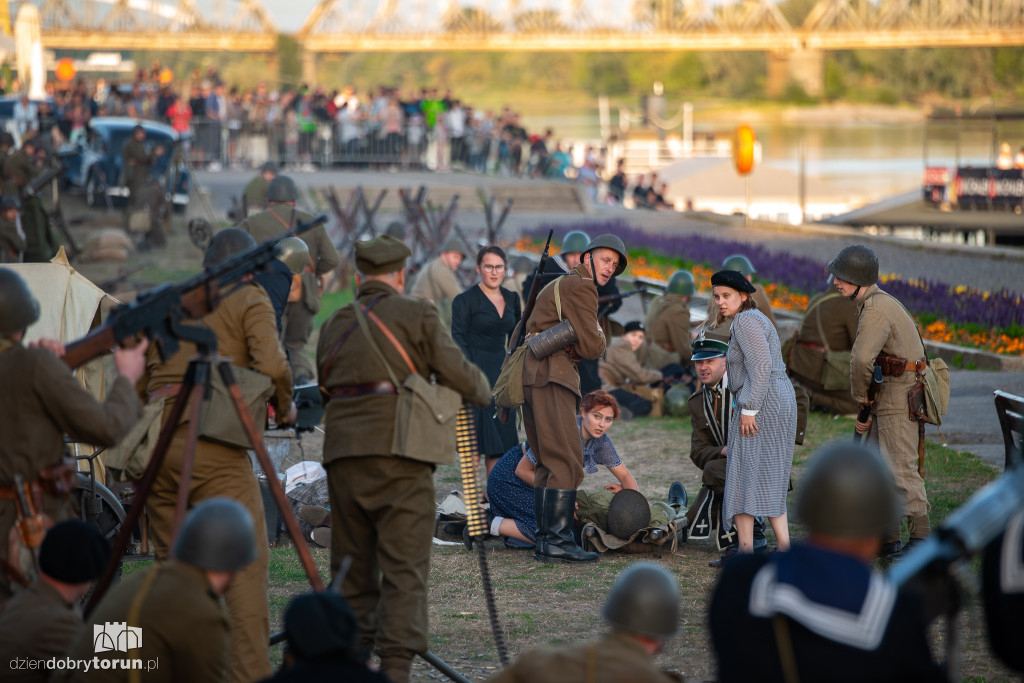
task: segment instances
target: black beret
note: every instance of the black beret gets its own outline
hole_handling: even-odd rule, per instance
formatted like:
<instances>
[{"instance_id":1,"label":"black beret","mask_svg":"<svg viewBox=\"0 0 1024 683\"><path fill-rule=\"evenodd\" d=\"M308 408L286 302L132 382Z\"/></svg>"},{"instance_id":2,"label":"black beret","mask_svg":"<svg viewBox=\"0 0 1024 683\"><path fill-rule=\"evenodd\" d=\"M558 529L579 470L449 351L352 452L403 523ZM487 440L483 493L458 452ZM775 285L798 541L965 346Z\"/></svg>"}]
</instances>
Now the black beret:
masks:
<instances>
[{"instance_id":1,"label":"black beret","mask_svg":"<svg viewBox=\"0 0 1024 683\"><path fill-rule=\"evenodd\" d=\"M355 616L345 599L334 591L300 595L293 599L287 608L284 617L284 627L289 648L299 659L310 659L344 654L351 651L355 642L357 628Z\"/></svg>"},{"instance_id":2,"label":"black beret","mask_svg":"<svg viewBox=\"0 0 1024 683\"><path fill-rule=\"evenodd\" d=\"M111 552L109 543L95 526L80 520L67 520L57 524L48 531L41 546L39 558L39 565L41 572L59 581L70 584L88 583L101 575L110 561Z\"/></svg>"},{"instance_id":3,"label":"black beret","mask_svg":"<svg viewBox=\"0 0 1024 683\"><path fill-rule=\"evenodd\" d=\"M642 321L634 320L626 323L624 327L624 334L636 331L646 331Z\"/></svg>"},{"instance_id":4,"label":"black beret","mask_svg":"<svg viewBox=\"0 0 1024 683\"><path fill-rule=\"evenodd\" d=\"M712 286L727 286L737 291L750 294L755 292L755 288L751 283L743 274L738 271L732 270L722 270L713 274L711 280Z\"/></svg>"}]
</instances>

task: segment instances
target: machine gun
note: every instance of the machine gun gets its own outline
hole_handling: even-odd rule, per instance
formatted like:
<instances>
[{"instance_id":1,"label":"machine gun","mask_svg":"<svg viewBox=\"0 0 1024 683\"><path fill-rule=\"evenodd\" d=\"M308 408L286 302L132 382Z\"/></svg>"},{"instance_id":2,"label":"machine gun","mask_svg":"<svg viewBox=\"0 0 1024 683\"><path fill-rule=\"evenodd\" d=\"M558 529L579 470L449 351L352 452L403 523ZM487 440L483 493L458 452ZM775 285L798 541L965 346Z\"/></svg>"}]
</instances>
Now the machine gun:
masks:
<instances>
[{"instance_id":1,"label":"machine gun","mask_svg":"<svg viewBox=\"0 0 1024 683\"><path fill-rule=\"evenodd\" d=\"M884 381L884 377L880 366L876 365L873 371L872 380L868 388L866 402L861 404L857 414L857 422L866 422L870 417L871 407ZM864 434L854 432L853 438L854 442L860 442Z\"/></svg>"},{"instance_id":2,"label":"machine gun","mask_svg":"<svg viewBox=\"0 0 1024 683\"><path fill-rule=\"evenodd\" d=\"M179 322L183 319L198 319L214 310L220 301L234 290L233 286L246 276L262 270L276 255L276 244L282 240L301 233L325 221L326 217L322 215L307 223L301 223L291 230L232 257L183 282L176 284L167 283L141 294L135 302L117 307L110 314L106 323L81 339L67 346L63 360L72 369L108 351L124 341L143 333L152 341L159 341L159 352L164 363L179 349Z\"/></svg>"},{"instance_id":3,"label":"machine gun","mask_svg":"<svg viewBox=\"0 0 1024 683\"><path fill-rule=\"evenodd\" d=\"M600 319L606 316L611 303L623 300L634 295L646 295L648 292L646 288L641 286L636 289L616 294L601 296L598 299L598 312L597 317Z\"/></svg>"},{"instance_id":4,"label":"machine gun","mask_svg":"<svg viewBox=\"0 0 1024 683\"><path fill-rule=\"evenodd\" d=\"M537 298L541 288L540 277L544 270L548 261L550 244L553 236L553 230L549 230L549 234L533 277L530 290L524 310L520 321L510 338L509 346L507 347L504 362L508 362L513 353L525 340L527 323L535 307ZM496 414L498 420L503 423L507 423L511 411L504 407L498 407Z\"/></svg>"}]
</instances>

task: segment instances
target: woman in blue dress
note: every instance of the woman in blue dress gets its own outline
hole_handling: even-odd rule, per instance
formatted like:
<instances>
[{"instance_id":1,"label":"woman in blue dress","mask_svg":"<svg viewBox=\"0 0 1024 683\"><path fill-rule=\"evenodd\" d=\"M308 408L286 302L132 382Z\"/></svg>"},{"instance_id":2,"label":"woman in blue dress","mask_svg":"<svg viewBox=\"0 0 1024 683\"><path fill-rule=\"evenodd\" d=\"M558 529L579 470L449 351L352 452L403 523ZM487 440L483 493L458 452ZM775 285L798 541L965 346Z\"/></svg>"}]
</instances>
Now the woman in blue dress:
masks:
<instances>
[{"instance_id":1,"label":"woman in blue dress","mask_svg":"<svg viewBox=\"0 0 1024 683\"><path fill-rule=\"evenodd\" d=\"M481 281L453 299L452 306L452 336L467 358L484 372L492 387L500 372L505 355L507 341L521 317L520 299L517 294L501 286L504 280L507 266L505 252L498 246L488 246L481 249L477 256L477 270ZM485 456L488 474L501 456L519 440L514 419L504 424L494 418L495 408L493 403L486 408L471 408L474 415L479 451Z\"/></svg>"},{"instance_id":2,"label":"woman in blue dress","mask_svg":"<svg viewBox=\"0 0 1024 683\"><path fill-rule=\"evenodd\" d=\"M534 479L536 460L527 443L523 442L513 447L500 458L489 475L487 489L490 506L490 534L504 536L509 547L525 548L534 546L536 526L535 513ZM619 415L619 407L614 397L603 391L594 391L582 398L580 414L577 419L583 444L583 462L586 473L597 473L599 464L607 467L620 483L604 487L614 493L624 488L638 490L636 480L620 458L607 433L613 422Z\"/></svg>"}]
</instances>

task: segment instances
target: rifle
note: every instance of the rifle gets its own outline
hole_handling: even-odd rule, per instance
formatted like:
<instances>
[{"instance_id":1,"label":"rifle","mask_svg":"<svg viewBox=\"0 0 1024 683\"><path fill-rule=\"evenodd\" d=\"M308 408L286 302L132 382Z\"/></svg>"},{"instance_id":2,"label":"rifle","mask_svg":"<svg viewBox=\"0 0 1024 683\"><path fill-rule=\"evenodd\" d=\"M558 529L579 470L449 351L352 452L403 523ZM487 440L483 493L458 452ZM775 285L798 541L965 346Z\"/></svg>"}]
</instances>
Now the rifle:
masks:
<instances>
[{"instance_id":1,"label":"rifle","mask_svg":"<svg viewBox=\"0 0 1024 683\"><path fill-rule=\"evenodd\" d=\"M871 408L877 394L883 383L884 379L881 367L875 364L873 371L872 379L868 388L866 402L862 403L858 411L857 418L857 422L865 422L870 418ZM855 432L853 438L854 442L860 442L864 435Z\"/></svg>"},{"instance_id":2,"label":"rifle","mask_svg":"<svg viewBox=\"0 0 1024 683\"><path fill-rule=\"evenodd\" d=\"M106 323L81 339L68 345L62 359L72 370L142 332L152 341L158 341L161 358L164 362L178 350L179 324L180 319L198 319L213 311L221 300L234 290L228 288L246 276L258 272L276 256L276 244L285 238L294 236L324 222L327 217L322 215L307 223L300 223L294 228L230 258L178 284L166 283L141 294L135 302L117 307L109 315Z\"/></svg>"},{"instance_id":3,"label":"rifle","mask_svg":"<svg viewBox=\"0 0 1024 683\"><path fill-rule=\"evenodd\" d=\"M526 334L526 324L534 309L540 290L540 279L549 258L549 250L554 231L549 229L549 234L545 243L540 259L536 268L525 308L521 319L510 338L509 345L506 350L506 356L503 363L507 362L517 348L524 342ZM499 407L496 413L498 420L503 423L507 423L510 413L509 408Z\"/></svg>"},{"instance_id":4,"label":"rifle","mask_svg":"<svg viewBox=\"0 0 1024 683\"><path fill-rule=\"evenodd\" d=\"M642 287L627 292L602 296L598 298L599 309L597 317L600 319L607 316L608 305L617 301L623 300L631 296L639 294L646 294L647 290Z\"/></svg>"}]
</instances>

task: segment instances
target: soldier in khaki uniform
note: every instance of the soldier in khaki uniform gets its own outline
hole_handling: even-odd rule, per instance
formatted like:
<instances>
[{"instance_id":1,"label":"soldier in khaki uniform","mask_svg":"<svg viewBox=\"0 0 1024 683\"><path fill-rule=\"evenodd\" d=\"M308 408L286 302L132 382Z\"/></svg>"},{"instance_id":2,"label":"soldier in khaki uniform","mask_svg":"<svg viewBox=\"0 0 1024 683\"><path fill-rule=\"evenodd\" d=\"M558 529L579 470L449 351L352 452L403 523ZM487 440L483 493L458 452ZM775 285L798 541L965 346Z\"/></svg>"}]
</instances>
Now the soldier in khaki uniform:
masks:
<instances>
[{"instance_id":1,"label":"soldier in khaki uniform","mask_svg":"<svg viewBox=\"0 0 1024 683\"><path fill-rule=\"evenodd\" d=\"M446 326L450 326L452 301L464 291L456 273L465 257L462 245L457 239L453 238L445 242L436 258L426 263L418 274L409 291L409 296L430 301L436 305Z\"/></svg>"},{"instance_id":2,"label":"soldier in khaki uniform","mask_svg":"<svg viewBox=\"0 0 1024 683\"><path fill-rule=\"evenodd\" d=\"M734 270L743 274L754 286L754 291L750 296L757 305L757 309L767 317L778 332L778 325L773 317L770 301L763 286L753 281L753 277L757 272L748 258L741 254L735 254L723 260L722 270Z\"/></svg>"},{"instance_id":3,"label":"soldier in khaki uniform","mask_svg":"<svg viewBox=\"0 0 1024 683\"><path fill-rule=\"evenodd\" d=\"M653 658L678 629L679 611L679 588L675 577L665 568L651 562L637 562L619 574L605 601L601 614L611 627L611 631L598 640L533 650L523 655L511 666L489 679L489 683L574 683L578 681L599 681L603 683L633 683L638 682L667 683L678 679L654 668Z\"/></svg>"},{"instance_id":4,"label":"soldier in khaki uniform","mask_svg":"<svg viewBox=\"0 0 1024 683\"><path fill-rule=\"evenodd\" d=\"M201 324L216 335L218 355L231 361L232 365L252 369L273 380L278 423L287 425L294 420L291 373L277 336L273 307L265 291L256 282L247 282L220 302L216 309L201 320ZM256 525L257 559L240 571L225 596L231 616L231 660L230 679L236 682L257 680L269 676L271 671L267 646L269 635L268 598L268 546L265 524ZM188 503L194 505L213 496L227 496L241 503L254 520L265 519L260 489L246 450L200 439L196 446ZM155 557L161 562L168 557L188 427L187 420L178 426L147 502ZM164 400L164 420L168 417L191 358L197 353L194 344L183 342L178 352L162 364L155 348L149 354L146 375L140 383L151 402ZM228 229L216 234L207 250L203 265L209 267L256 245L252 237L237 229ZM233 414L224 419L237 419Z\"/></svg>"},{"instance_id":5,"label":"soldier in khaki uniform","mask_svg":"<svg viewBox=\"0 0 1024 683\"><path fill-rule=\"evenodd\" d=\"M651 304L644 322L649 343L646 362L646 366L660 369L671 363L677 363L688 369L691 365L690 350L691 341L690 326L690 311L687 304L695 291L693 276L689 271L677 271L671 276L665 293L655 299Z\"/></svg>"},{"instance_id":6,"label":"soldier in khaki uniform","mask_svg":"<svg viewBox=\"0 0 1024 683\"><path fill-rule=\"evenodd\" d=\"M5 683L46 683L51 672L44 669L10 671L11 665L16 659L40 660L64 656L83 626L83 620L77 605L108 565L111 553L109 543L94 525L75 519L59 522L47 532L39 552L40 574L32 587L20 592L6 604L0 614L0 672Z\"/></svg>"},{"instance_id":7,"label":"soldier in khaki uniform","mask_svg":"<svg viewBox=\"0 0 1024 683\"><path fill-rule=\"evenodd\" d=\"M401 382L409 374L407 360L423 377L436 376L438 382L462 395L467 402L484 407L490 403L490 389L485 374L465 358L443 325L433 304L400 295L405 283L405 264L411 250L387 234L355 245L358 288L355 303L339 310L321 328L316 358L322 385L330 397L324 417L326 432L323 455L328 477L332 517L332 568L336 573L344 556L353 558L341 588L357 617L361 649L374 650L381 656L382 672L398 683L408 682L412 657L428 650L427 588L435 503L433 464L391 454L398 391L376 355L375 344ZM373 343L358 326L354 305L367 309Z\"/></svg>"},{"instance_id":8,"label":"soldier in khaki uniform","mask_svg":"<svg viewBox=\"0 0 1024 683\"><path fill-rule=\"evenodd\" d=\"M37 141L33 138L28 138L22 141L22 146L5 159L3 168L4 186L4 194L19 195L24 187L39 174L41 170L34 160L37 149Z\"/></svg>"},{"instance_id":9,"label":"soldier in khaki uniform","mask_svg":"<svg viewBox=\"0 0 1024 683\"><path fill-rule=\"evenodd\" d=\"M919 434L917 424L909 420L907 392L916 381L915 368L927 359L917 325L900 302L877 287L878 261L873 251L861 244L844 248L828 266L840 294L857 303L859 310L858 330L852 347L851 370L851 394L858 404L866 402L868 388L875 364L883 366L884 382L875 398L869 421L855 424L857 433L868 433L868 441L879 448L892 469L905 514L909 516L909 536L908 547L925 538L930 533L929 506L922 476L918 473ZM887 533L882 554L898 552L901 548L899 526Z\"/></svg>"},{"instance_id":10,"label":"soldier in khaki uniform","mask_svg":"<svg viewBox=\"0 0 1024 683\"><path fill-rule=\"evenodd\" d=\"M244 507L236 501L221 497L207 500L193 508L185 518L174 548L174 559L159 563L122 581L103 597L68 653L72 659L101 660L141 659L150 670L129 671L96 663L90 670L58 671L54 683L126 683L132 681L180 682L227 681L230 643L228 615L221 597L239 574L256 559L258 541L256 530L263 526L261 516L256 525ZM106 643L94 637L94 625L121 624L141 629L141 647L132 648L131 632L125 635L129 648L128 653L114 649L101 651L96 647ZM107 627L111 643L118 634ZM263 654L265 658L268 644L263 642Z\"/></svg>"},{"instance_id":11,"label":"soldier in khaki uniform","mask_svg":"<svg viewBox=\"0 0 1024 683\"><path fill-rule=\"evenodd\" d=\"M315 369L304 351L313 329L313 320L319 310L322 293L329 283L340 262L340 258L323 225L318 225L298 235L307 246L314 265L313 272L302 273L302 294L300 300L287 304L282 322L283 331L281 338L288 355L296 385L305 385L315 378ZM296 209L298 190L293 180L289 176L278 175L270 182L267 192L267 210L247 218L237 226L250 234L259 242L263 242L290 230L298 224L313 220L312 216Z\"/></svg>"},{"instance_id":12,"label":"soldier in khaki uniform","mask_svg":"<svg viewBox=\"0 0 1024 683\"><path fill-rule=\"evenodd\" d=\"M663 392L660 383L665 379L661 371L641 366L636 353L644 347L645 331L643 324L639 321L630 321L624 327L623 335L612 340L608 346L604 357L599 360L599 371L602 381L602 389L614 396L621 406L630 411L630 416L661 416Z\"/></svg>"},{"instance_id":13,"label":"soldier in khaki uniform","mask_svg":"<svg viewBox=\"0 0 1024 683\"><path fill-rule=\"evenodd\" d=\"M141 406L132 385L143 374L145 342L132 350L118 349L114 354L114 362L119 374L111 386L105 402L99 403L77 382L68 368L54 353L63 353L63 345L49 340L27 347L22 344L25 331L39 316L39 307L22 278L12 269L0 267L0 376L4 380L0 396L0 518L0 604L11 595L8 572L3 570L8 560L8 538L17 516L13 487L16 475L21 475L41 500L41 512L57 522L74 515L67 494L72 485L75 466L63 463L62 435L66 434L85 443L107 446L115 445L141 415ZM57 483L67 484L67 490L58 491Z\"/></svg>"},{"instance_id":14,"label":"soldier in khaki uniform","mask_svg":"<svg viewBox=\"0 0 1024 683\"><path fill-rule=\"evenodd\" d=\"M146 136L145 128L140 125L136 125L133 130L132 135L125 143L122 152L125 181L129 191L129 209L136 208L139 203L139 194L146 186L149 180L150 168L164 151L163 146L158 146L151 150L147 150L145 142Z\"/></svg>"},{"instance_id":15,"label":"soldier in khaki uniform","mask_svg":"<svg viewBox=\"0 0 1024 683\"><path fill-rule=\"evenodd\" d=\"M836 414L857 413L858 405L847 389L826 391L822 385L822 375L825 363L826 344L830 351L847 351L851 349L857 332L857 305L832 288L811 300L804 315L791 353L788 360L787 369L795 384L803 387L809 395L810 404Z\"/></svg>"},{"instance_id":16,"label":"soldier in khaki uniform","mask_svg":"<svg viewBox=\"0 0 1024 683\"><path fill-rule=\"evenodd\" d=\"M269 185L276 176L278 171L276 163L267 160L262 166L259 174L246 185L243 191L243 195L245 199L246 217L260 211L268 209L267 196Z\"/></svg>"},{"instance_id":17,"label":"soldier in khaki uniform","mask_svg":"<svg viewBox=\"0 0 1024 683\"><path fill-rule=\"evenodd\" d=\"M22 261L27 262L47 262L55 255L60 246L60 241L51 228L39 197L24 192L24 187L40 174L41 168L36 162L37 142L30 138L23 141L21 148L8 157L4 163L4 173L3 194L20 197L22 204L22 214L21 223L25 241L25 245Z\"/></svg>"},{"instance_id":18,"label":"soldier in khaki uniform","mask_svg":"<svg viewBox=\"0 0 1024 683\"><path fill-rule=\"evenodd\" d=\"M23 258L23 253L26 247L25 235L20 222L20 202L16 196L10 195L0 196L0 264L7 263L20 263Z\"/></svg>"},{"instance_id":19,"label":"soldier in khaki uniform","mask_svg":"<svg viewBox=\"0 0 1024 683\"><path fill-rule=\"evenodd\" d=\"M626 268L625 247L620 239L612 235L601 235L591 242L580 263L566 274L545 286L538 296L533 312L527 322L527 338L536 337L567 319L573 327L576 341L539 360L528 350L525 355L523 378L525 402L522 407L523 421L529 444L537 459L535 482L535 509L537 524L535 559L546 562L589 562L597 560L597 553L583 552L572 537L573 513L576 491L584 476L582 445L575 417L581 400L580 378L576 368L577 359L597 359L605 350L605 336L597 321L597 289Z\"/></svg>"}]
</instances>

